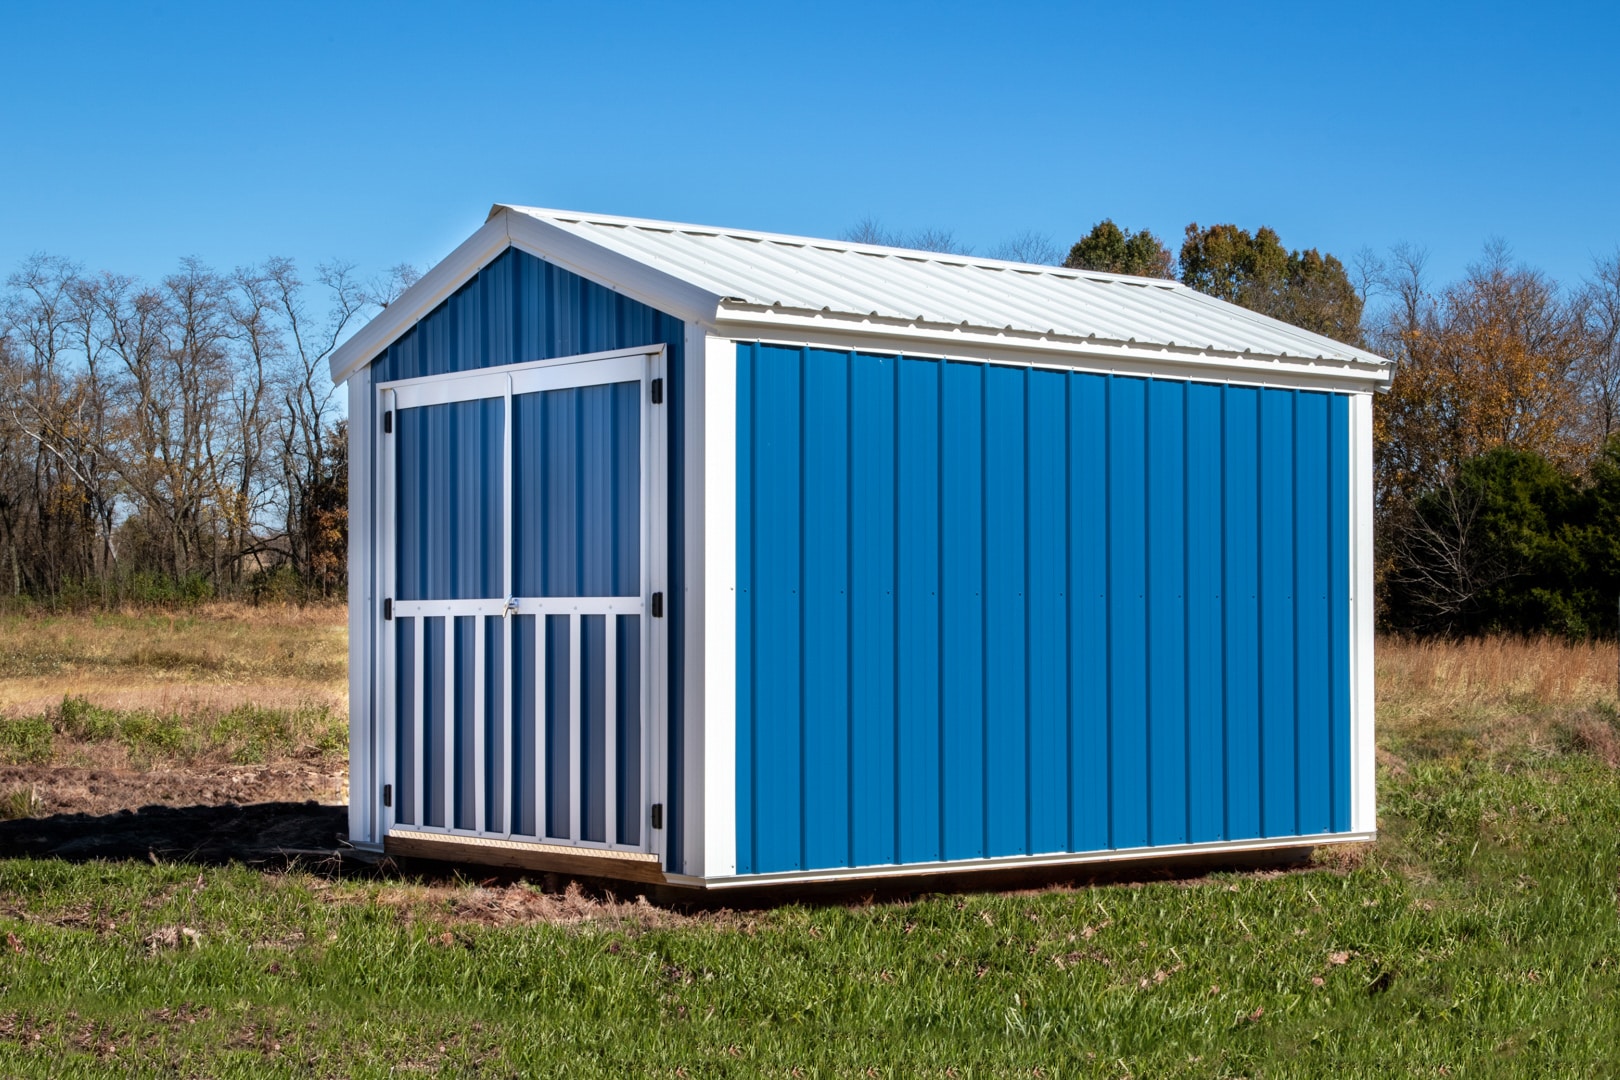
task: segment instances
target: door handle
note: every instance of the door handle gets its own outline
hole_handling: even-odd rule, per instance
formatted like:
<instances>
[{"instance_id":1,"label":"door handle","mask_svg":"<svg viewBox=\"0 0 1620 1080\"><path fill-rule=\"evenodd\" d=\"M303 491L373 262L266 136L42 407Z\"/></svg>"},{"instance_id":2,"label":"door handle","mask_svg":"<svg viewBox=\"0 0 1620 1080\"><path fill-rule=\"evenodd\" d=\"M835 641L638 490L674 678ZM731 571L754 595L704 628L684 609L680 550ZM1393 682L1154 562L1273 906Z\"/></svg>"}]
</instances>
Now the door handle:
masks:
<instances>
[{"instance_id":1,"label":"door handle","mask_svg":"<svg viewBox=\"0 0 1620 1080\"><path fill-rule=\"evenodd\" d=\"M516 596L510 596L501 610L503 619L510 615L518 613L519 602Z\"/></svg>"}]
</instances>

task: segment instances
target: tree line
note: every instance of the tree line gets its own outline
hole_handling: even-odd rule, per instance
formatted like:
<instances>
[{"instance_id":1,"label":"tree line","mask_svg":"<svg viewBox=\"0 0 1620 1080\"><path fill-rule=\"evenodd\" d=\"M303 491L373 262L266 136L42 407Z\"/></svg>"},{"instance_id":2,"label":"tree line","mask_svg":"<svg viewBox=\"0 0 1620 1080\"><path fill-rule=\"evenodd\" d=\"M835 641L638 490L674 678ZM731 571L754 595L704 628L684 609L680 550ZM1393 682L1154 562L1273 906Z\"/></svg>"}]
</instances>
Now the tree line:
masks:
<instances>
[{"instance_id":1,"label":"tree line","mask_svg":"<svg viewBox=\"0 0 1620 1080\"><path fill-rule=\"evenodd\" d=\"M0 593L55 605L173 601L215 596L306 600L341 596L345 587L347 468L343 402L327 376L327 358L350 331L415 280L408 266L366 281L345 263L321 264L307 277L286 257L222 273L190 258L159 282L86 271L65 259L40 255L23 262L0 293ZM994 257L1165 278L1395 360L1396 379L1374 404L1376 555L1379 619L1386 630L1455 635L1499 631L1614 635L1620 627L1620 253L1597 260L1583 281L1559 284L1493 242L1459 280L1436 283L1417 247L1357 252L1347 261L1315 249L1289 249L1273 229L1189 224L1176 251L1155 235L1104 219L1064 251L1048 236L1026 231L989 252ZM899 234L868 218L845 234L851 240L959 252L967 250L948 229Z\"/></svg>"},{"instance_id":2,"label":"tree line","mask_svg":"<svg viewBox=\"0 0 1620 1080\"><path fill-rule=\"evenodd\" d=\"M31 257L7 279L0 312L0 593L66 606L264 596L301 600L343 595L346 560L347 463L343 405L327 374L326 359L352 328L414 280L404 266L375 281L361 281L348 263L323 263L307 281L292 260L278 257L224 274L190 258L157 283L112 273L89 273L62 257Z\"/></svg>"},{"instance_id":3,"label":"tree line","mask_svg":"<svg viewBox=\"0 0 1620 1080\"><path fill-rule=\"evenodd\" d=\"M1148 229L1132 230L1105 218L1069 248L1062 266L1178 280L1193 288L1396 361L1392 389L1374 399L1375 560L1379 622L1386 631L1457 636L1496 632L1615 636L1620 624L1620 252L1596 260L1584 280L1565 284L1515 260L1504 243L1491 242L1458 281L1434 282L1423 250L1404 244L1382 254L1363 248L1346 261L1313 248L1289 249L1273 228L1189 224L1176 251ZM963 252L949 231L895 234L869 219L850 232L849 238ZM1059 263L1058 247L1047 238L1025 233L991 251L991 256L1034 262Z\"/></svg>"}]
</instances>

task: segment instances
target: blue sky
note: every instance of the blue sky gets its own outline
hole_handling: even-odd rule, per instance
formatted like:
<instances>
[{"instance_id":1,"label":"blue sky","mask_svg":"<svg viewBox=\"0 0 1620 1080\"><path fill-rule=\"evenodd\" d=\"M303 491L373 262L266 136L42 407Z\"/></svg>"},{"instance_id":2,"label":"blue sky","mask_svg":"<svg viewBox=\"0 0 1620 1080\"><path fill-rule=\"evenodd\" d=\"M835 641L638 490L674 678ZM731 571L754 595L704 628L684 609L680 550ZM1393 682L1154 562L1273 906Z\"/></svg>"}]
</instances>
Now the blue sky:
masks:
<instances>
[{"instance_id":1,"label":"blue sky","mask_svg":"<svg viewBox=\"0 0 1620 1080\"><path fill-rule=\"evenodd\" d=\"M1569 282L1620 242L1620 17L1600 4L891 4L868 2L791 5L671 4L7 4L0 11L0 271L38 250L69 256L90 267L157 277L189 254L224 268L284 253L305 264L340 255L372 273L400 261L429 266L480 224L492 202L504 201L832 236L869 214L893 228L945 227L982 251L1022 229L1048 233L1065 247L1105 215L1176 242L1187 221L1273 225L1288 245L1348 254L1405 240L1428 248L1437 279L1458 275L1493 235L1507 241L1519 258Z\"/></svg>"}]
</instances>

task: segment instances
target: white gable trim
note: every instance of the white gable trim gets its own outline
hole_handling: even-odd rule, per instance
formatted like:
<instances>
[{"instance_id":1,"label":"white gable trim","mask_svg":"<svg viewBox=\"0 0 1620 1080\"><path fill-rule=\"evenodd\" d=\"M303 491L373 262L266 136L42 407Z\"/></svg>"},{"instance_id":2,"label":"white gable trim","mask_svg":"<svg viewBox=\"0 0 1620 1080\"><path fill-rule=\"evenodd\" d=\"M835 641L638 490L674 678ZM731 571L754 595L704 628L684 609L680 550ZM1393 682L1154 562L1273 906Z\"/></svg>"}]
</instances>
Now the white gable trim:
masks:
<instances>
[{"instance_id":1,"label":"white gable trim","mask_svg":"<svg viewBox=\"0 0 1620 1080\"><path fill-rule=\"evenodd\" d=\"M407 332L509 247L517 248L671 316L696 324L712 321L721 298L656 269L606 249L549 224L497 205L484 225L331 354L329 364L334 384L341 384Z\"/></svg>"},{"instance_id":2,"label":"white gable trim","mask_svg":"<svg viewBox=\"0 0 1620 1080\"><path fill-rule=\"evenodd\" d=\"M509 246L505 224L492 219L459 246L333 352L328 360L334 384L340 384L418 322Z\"/></svg>"}]
</instances>

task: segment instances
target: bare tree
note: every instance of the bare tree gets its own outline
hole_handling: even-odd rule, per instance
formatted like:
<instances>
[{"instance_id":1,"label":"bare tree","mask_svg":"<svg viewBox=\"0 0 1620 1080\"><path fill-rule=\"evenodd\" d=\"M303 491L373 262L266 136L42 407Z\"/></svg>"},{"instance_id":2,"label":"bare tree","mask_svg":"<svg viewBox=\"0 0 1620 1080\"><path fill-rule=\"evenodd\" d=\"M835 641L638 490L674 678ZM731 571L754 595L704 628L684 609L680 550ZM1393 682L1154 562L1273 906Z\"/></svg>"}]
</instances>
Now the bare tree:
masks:
<instances>
[{"instance_id":1,"label":"bare tree","mask_svg":"<svg viewBox=\"0 0 1620 1080\"><path fill-rule=\"evenodd\" d=\"M1582 374L1582 381L1595 441L1602 446L1620 430L1620 249L1613 254L1596 261L1593 275L1583 290L1583 310L1588 347Z\"/></svg>"},{"instance_id":2,"label":"bare tree","mask_svg":"<svg viewBox=\"0 0 1620 1080\"><path fill-rule=\"evenodd\" d=\"M844 232L842 238L850 242L949 254L967 255L972 253L972 249L958 240L953 230L932 227L906 232L888 230L876 217L866 216Z\"/></svg>"},{"instance_id":3,"label":"bare tree","mask_svg":"<svg viewBox=\"0 0 1620 1080\"><path fill-rule=\"evenodd\" d=\"M991 258L1037 265L1062 265L1064 253L1050 234L1041 233L1034 230L1024 230L1001 242L988 253Z\"/></svg>"}]
</instances>

